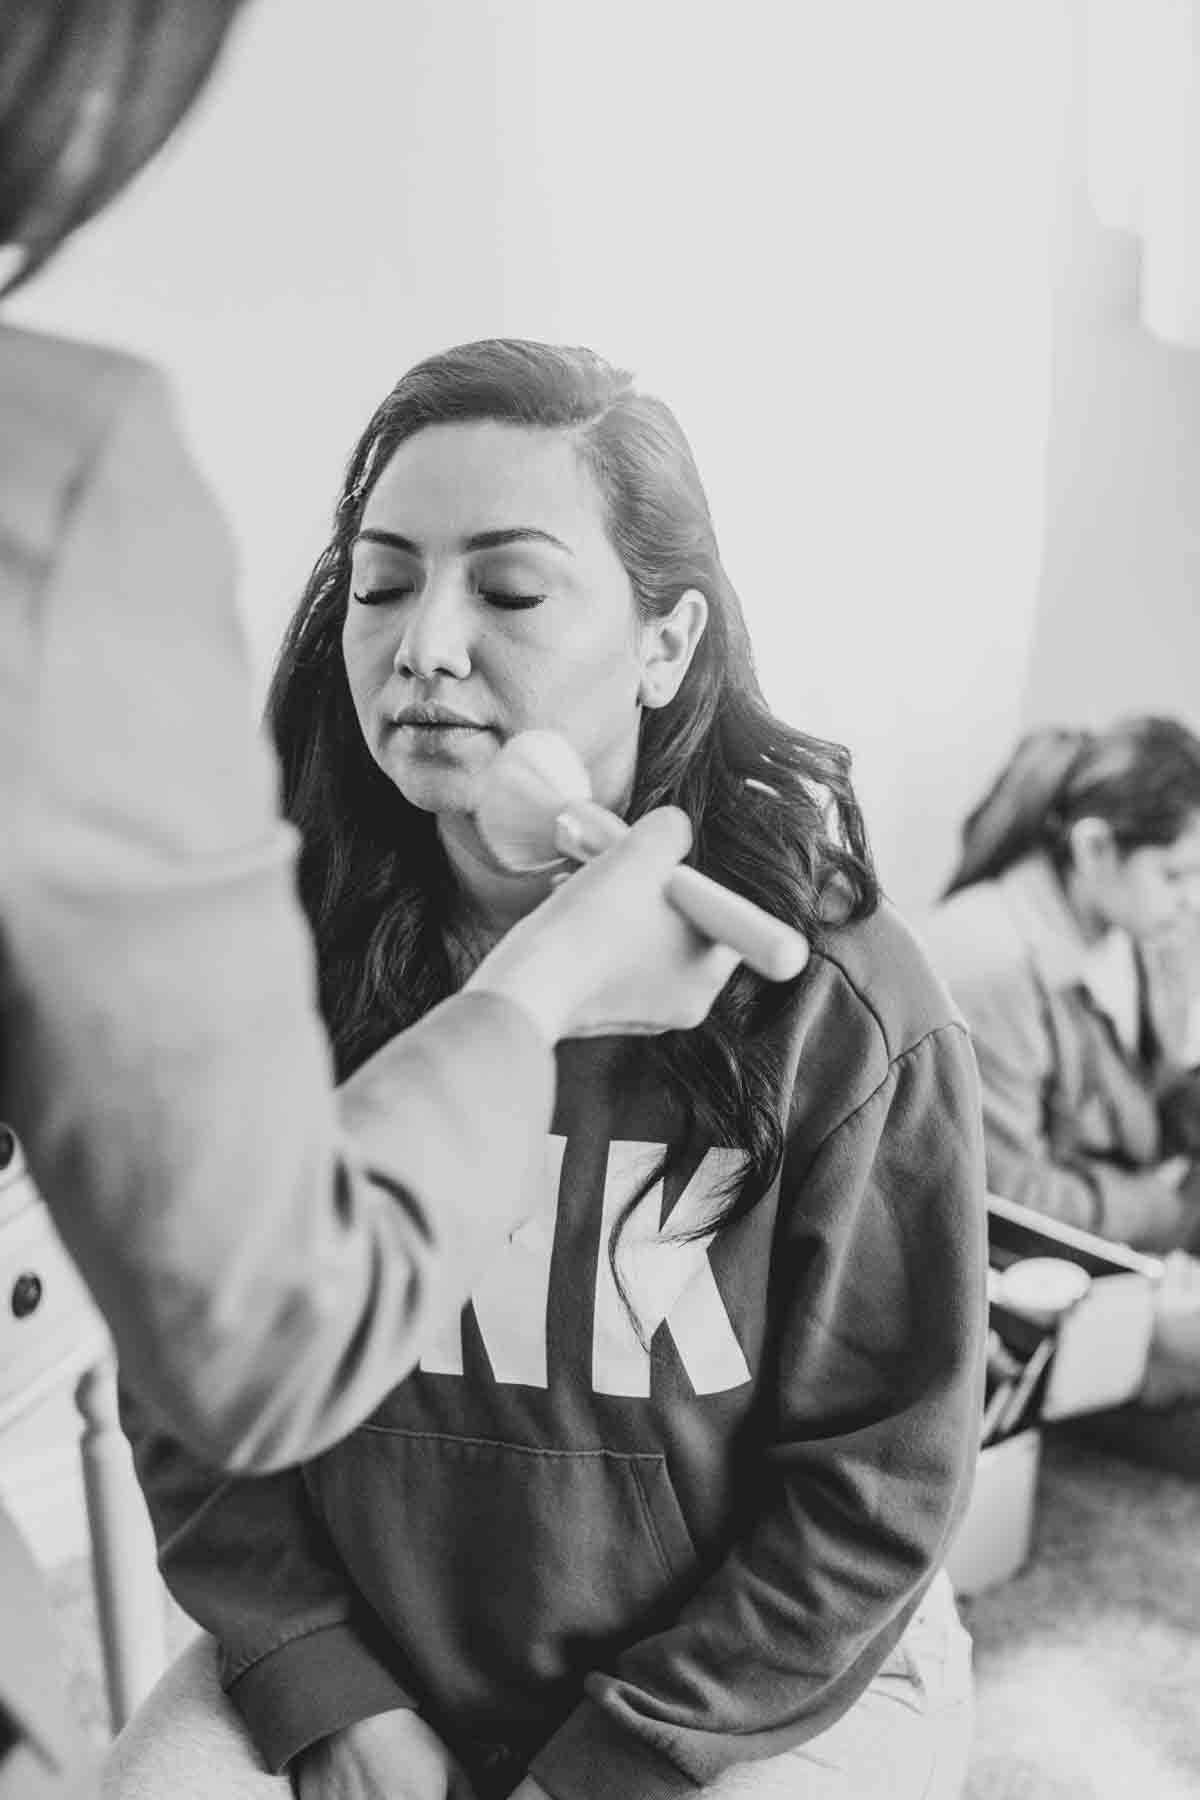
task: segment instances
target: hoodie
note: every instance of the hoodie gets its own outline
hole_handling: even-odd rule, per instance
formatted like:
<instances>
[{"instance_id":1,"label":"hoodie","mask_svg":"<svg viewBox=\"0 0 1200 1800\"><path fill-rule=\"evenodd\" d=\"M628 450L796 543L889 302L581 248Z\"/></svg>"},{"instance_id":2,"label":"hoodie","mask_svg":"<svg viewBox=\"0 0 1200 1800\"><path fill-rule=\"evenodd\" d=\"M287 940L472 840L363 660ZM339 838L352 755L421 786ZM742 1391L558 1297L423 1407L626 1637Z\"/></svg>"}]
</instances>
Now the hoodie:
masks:
<instances>
[{"instance_id":1,"label":"hoodie","mask_svg":"<svg viewBox=\"0 0 1200 1800\"><path fill-rule=\"evenodd\" d=\"M968 1496L977 1443L985 1314L984 1165L976 1068L965 1029L903 924L888 909L831 935L796 984L775 1024L786 1151L777 1181L743 1219L717 1230L709 1222L746 1160L736 1147L710 1143L667 1182L653 1181L625 1220L616 1250L623 1296L607 1257L611 1232L681 1126L629 1041L595 1040L563 1046L540 1206L491 1263L462 1315L449 1317L420 1363L363 1427L297 1473L254 1480L217 1478L127 1408L166 1577L181 1604L220 1641L224 1685L270 1767L279 1771L307 1745L368 1714L415 1705L443 1735L485 1792L508 1793L527 1768L554 1800L665 1800L700 1789L731 1764L779 1754L826 1731L862 1694L903 1632L943 1557Z\"/></svg>"}]
</instances>

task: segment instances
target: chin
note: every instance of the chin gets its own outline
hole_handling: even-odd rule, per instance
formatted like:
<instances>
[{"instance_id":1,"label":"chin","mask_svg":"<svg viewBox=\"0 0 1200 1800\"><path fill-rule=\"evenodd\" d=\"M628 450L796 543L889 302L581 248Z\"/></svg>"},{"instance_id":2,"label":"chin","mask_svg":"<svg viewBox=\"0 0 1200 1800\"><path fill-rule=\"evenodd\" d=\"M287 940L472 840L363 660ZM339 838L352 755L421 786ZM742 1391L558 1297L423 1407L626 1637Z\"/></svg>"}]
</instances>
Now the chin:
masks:
<instances>
[{"instance_id":1,"label":"chin","mask_svg":"<svg viewBox=\"0 0 1200 1800\"><path fill-rule=\"evenodd\" d=\"M406 800L419 809L436 815L473 813L477 807L485 771L492 758L454 756L397 754L394 750L385 760L385 772Z\"/></svg>"},{"instance_id":2,"label":"chin","mask_svg":"<svg viewBox=\"0 0 1200 1800\"><path fill-rule=\"evenodd\" d=\"M459 772L424 770L404 770L402 778L392 777L398 790L412 806L437 816L474 814L478 801L479 778Z\"/></svg>"}]
</instances>

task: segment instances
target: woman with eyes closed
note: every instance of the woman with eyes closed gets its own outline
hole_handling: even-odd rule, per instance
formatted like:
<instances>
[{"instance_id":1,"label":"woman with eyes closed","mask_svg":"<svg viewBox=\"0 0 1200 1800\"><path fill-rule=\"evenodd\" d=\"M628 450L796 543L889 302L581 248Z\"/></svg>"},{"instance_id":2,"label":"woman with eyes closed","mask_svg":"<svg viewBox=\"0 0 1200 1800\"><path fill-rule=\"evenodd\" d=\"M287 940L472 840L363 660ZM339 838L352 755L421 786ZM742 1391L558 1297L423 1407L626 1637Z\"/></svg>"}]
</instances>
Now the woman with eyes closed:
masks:
<instances>
[{"instance_id":1,"label":"woman with eyes closed","mask_svg":"<svg viewBox=\"0 0 1200 1800\"><path fill-rule=\"evenodd\" d=\"M970 1717L969 1649L940 1566L966 1500L976 1449L984 1324L983 1163L975 1069L964 1030L905 927L881 900L843 750L797 731L767 709L693 459L672 413L591 352L496 340L430 357L385 397L352 456L330 539L287 633L269 703L288 812L302 832L301 891L318 947L322 1003L342 1074L460 984L556 879L499 867L475 823L482 783L502 744L527 727L561 732L586 763L596 798L631 820L667 801L689 814L698 867L806 932L814 952L797 980L772 986L739 967L704 1023L654 1039L615 1035L560 1046L558 1092L537 1205L410 1376L361 1430L295 1475L220 1482L131 1406L127 1415L169 1585L207 1632L174 1667L116 1749L109 1796L454 1800L663 1800L676 1795L948 1797L959 1789Z\"/></svg>"}]
</instances>

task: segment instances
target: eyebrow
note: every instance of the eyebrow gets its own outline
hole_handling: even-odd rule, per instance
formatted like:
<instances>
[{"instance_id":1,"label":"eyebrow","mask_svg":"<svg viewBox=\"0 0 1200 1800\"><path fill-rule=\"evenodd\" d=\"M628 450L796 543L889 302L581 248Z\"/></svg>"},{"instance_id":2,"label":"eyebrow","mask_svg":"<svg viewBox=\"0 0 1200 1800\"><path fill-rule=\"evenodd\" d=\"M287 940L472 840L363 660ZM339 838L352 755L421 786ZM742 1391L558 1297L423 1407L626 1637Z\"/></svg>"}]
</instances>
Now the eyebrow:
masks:
<instances>
[{"instance_id":1,"label":"eyebrow","mask_svg":"<svg viewBox=\"0 0 1200 1800\"><path fill-rule=\"evenodd\" d=\"M534 527L516 527L475 533L463 541L462 548L468 551L494 549L531 541L547 544L569 555L574 554L568 545L550 533ZM357 533L352 548L361 542L375 543L419 557L421 553L419 548L413 541L401 534L378 528L366 528Z\"/></svg>"}]
</instances>

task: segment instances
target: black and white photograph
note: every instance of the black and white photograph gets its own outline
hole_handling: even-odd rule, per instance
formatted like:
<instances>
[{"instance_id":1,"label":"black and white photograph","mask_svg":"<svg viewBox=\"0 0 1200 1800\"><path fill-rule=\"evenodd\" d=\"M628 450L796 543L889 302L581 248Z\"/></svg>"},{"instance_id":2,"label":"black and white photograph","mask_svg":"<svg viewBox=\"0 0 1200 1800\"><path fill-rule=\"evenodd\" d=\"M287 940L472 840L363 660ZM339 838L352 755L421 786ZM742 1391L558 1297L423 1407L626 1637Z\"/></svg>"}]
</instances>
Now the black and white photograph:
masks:
<instances>
[{"instance_id":1,"label":"black and white photograph","mask_svg":"<svg viewBox=\"0 0 1200 1800\"><path fill-rule=\"evenodd\" d=\"M0 0L0 1800L1197 1800L1200 1763L1200 0Z\"/></svg>"}]
</instances>

